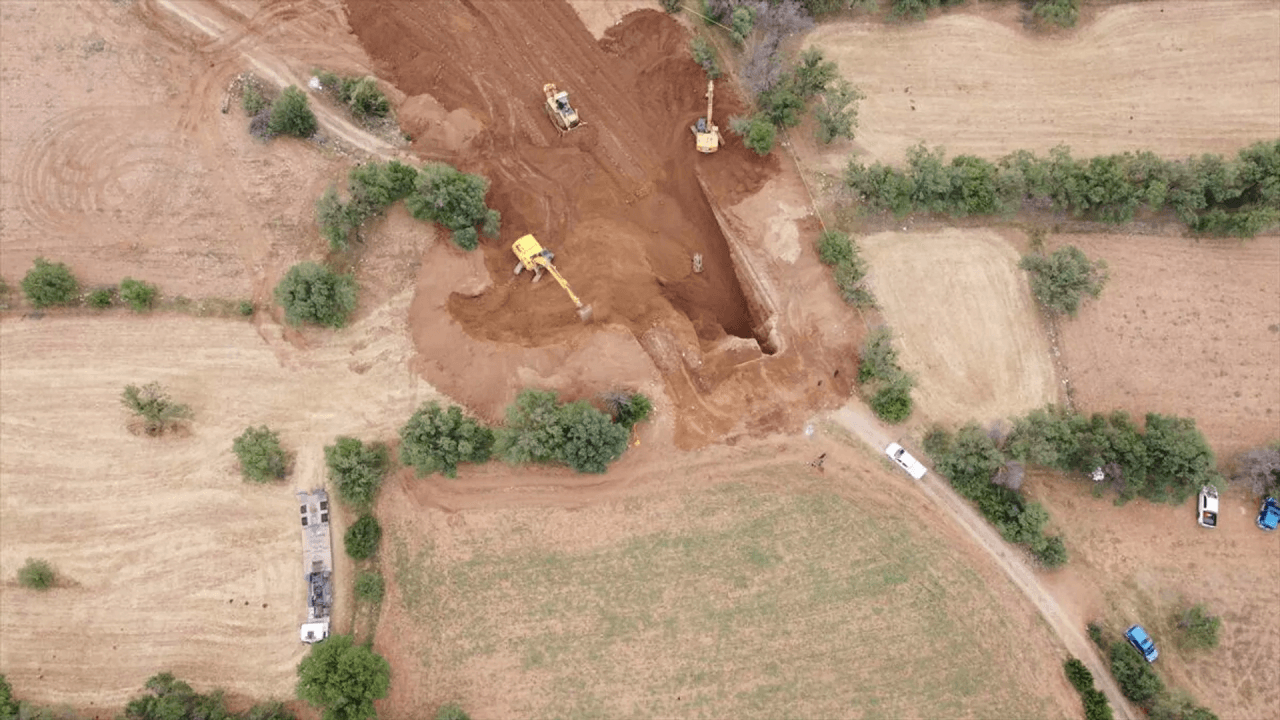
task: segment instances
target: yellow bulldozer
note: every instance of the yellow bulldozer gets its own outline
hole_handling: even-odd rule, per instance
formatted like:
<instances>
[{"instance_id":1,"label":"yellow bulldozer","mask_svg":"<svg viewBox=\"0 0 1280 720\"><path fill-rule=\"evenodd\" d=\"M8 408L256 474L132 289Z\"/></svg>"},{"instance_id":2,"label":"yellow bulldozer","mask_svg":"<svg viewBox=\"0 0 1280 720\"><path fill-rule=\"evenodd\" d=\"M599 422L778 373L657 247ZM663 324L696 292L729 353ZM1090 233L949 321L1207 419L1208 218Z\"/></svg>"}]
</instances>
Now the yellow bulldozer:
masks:
<instances>
[{"instance_id":1,"label":"yellow bulldozer","mask_svg":"<svg viewBox=\"0 0 1280 720\"><path fill-rule=\"evenodd\" d=\"M712 119L714 88L714 81L709 79L706 93L707 103L706 116L698 119L691 129L695 137L697 150L702 153L709 154L717 151L722 140L718 127L713 123Z\"/></svg>"},{"instance_id":2,"label":"yellow bulldozer","mask_svg":"<svg viewBox=\"0 0 1280 720\"><path fill-rule=\"evenodd\" d=\"M560 91L554 83L548 83L543 86L545 98L544 108L556 128L562 133L577 127L582 123L576 110L570 105L568 93L564 91Z\"/></svg>"},{"instance_id":3,"label":"yellow bulldozer","mask_svg":"<svg viewBox=\"0 0 1280 720\"><path fill-rule=\"evenodd\" d=\"M577 313L583 322L590 322L592 314L591 305L584 305L552 262L555 254L542 247L532 234L526 234L513 243L512 249L518 260L513 273L517 275L528 269L533 273L533 282L539 281L544 270L548 272L567 293L577 308Z\"/></svg>"}]
</instances>

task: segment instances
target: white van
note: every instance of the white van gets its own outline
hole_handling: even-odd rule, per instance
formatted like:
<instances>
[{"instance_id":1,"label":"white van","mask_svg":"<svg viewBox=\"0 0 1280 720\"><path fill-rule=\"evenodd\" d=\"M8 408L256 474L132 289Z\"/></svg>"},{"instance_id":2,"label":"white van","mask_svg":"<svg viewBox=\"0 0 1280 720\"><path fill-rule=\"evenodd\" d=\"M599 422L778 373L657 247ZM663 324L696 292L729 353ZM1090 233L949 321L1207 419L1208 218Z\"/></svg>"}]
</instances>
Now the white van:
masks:
<instances>
[{"instance_id":1,"label":"white van","mask_svg":"<svg viewBox=\"0 0 1280 720\"><path fill-rule=\"evenodd\" d=\"M901 446L896 443L891 443L885 450L886 454L915 479L919 480L923 478L927 472L927 469Z\"/></svg>"}]
</instances>

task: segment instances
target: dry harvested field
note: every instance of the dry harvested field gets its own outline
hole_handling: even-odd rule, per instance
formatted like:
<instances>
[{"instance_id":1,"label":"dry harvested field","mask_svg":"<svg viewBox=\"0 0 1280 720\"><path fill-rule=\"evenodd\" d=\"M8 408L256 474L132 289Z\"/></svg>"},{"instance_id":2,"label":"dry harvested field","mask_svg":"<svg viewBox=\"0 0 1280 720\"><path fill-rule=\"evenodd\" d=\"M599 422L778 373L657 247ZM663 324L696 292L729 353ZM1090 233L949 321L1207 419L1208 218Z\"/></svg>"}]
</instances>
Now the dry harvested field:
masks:
<instances>
[{"instance_id":1,"label":"dry harvested field","mask_svg":"<svg viewBox=\"0 0 1280 720\"><path fill-rule=\"evenodd\" d=\"M1045 579L1059 600L1083 622L1102 620L1116 634L1132 623L1143 623L1159 644L1160 656L1155 668L1168 684L1186 690L1223 719L1264 718L1274 714L1274 693L1280 677L1280 586L1275 581L1275 570L1280 564L1280 550L1273 535L1260 531L1254 523L1259 501L1232 490L1223 494L1218 528L1209 531L1196 525L1193 500L1176 507L1134 501L1116 508L1109 497L1092 498L1088 482L1033 472L1026 487L1030 495L1046 505L1061 528L1072 559L1067 568ZM1222 617L1219 648L1208 651L1183 650L1174 641L1176 627L1171 617L1182 602L1205 603L1213 613Z\"/></svg>"},{"instance_id":2,"label":"dry harvested field","mask_svg":"<svg viewBox=\"0 0 1280 720\"><path fill-rule=\"evenodd\" d=\"M322 447L339 434L389 438L418 404L437 396L407 368L406 295L320 347L301 353L281 340L278 328L245 322L183 317L47 317L42 320L6 319L0 326L0 551L0 669L26 699L86 707L119 706L153 673L168 669L200 688L220 687L255 698L292 696L295 665L306 651L295 635L305 610L295 491L324 483ZM119 396L124 384L158 380L196 413L189 435L154 439L130 434ZM246 426L268 424L295 455L290 480L281 486L248 486L239 477L230 443ZM45 595L17 587L11 580L26 557L47 558L71 583Z\"/></svg>"},{"instance_id":3,"label":"dry harvested field","mask_svg":"<svg viewBox=\"0 0 1280 720\"><path fill-rule=\"evenodd\" d=\"M931 232L884 232L858 239L871 269L870 282L884 321L893 331L902 366L917 377L917 420L962 423L970 419L985 422L1010 417L1057 400L1058 395L1048 343L1023 271L1018 268L1018 252L996 232L989 230L947 229Z\"/></svg>"},{"instance_id":4,"label":"dry harvested field","mask_svg":"<svg viewBox=\"0 0 1280 720\"><path fill-rule=\"evenodd\" d=\"M1008 581L949 525L935 526L911 509L922 500L906 479L863 451L820 438L810 441L769 440L664 459L611 475L607 483L571 491L556 486L568 478L537 470L488 488L435 479L405 480L384 494L379 509L389 527L383 572L393 581L375 647L397 658L389 706L406 716L425 717L437 703L456 698L477 717L848 717L851 707L881 717L1073 717L1075 700L1062 678L1056 640ZM828 453L825 474L806 463L821 450Z\"/></svg>"},{"instance_id":5,"label":"dry harvested field","mask_svg":"<svg viewBox=\"0 0 1280 720\"><path fill-rule=\"evenodd\" d=\"M1247 241L1197 241L1181 238L1134 235L1071 235L1052 238L1051 245L1070 243L1108 262L1111 278L1100 299L1084 303L1077 319L1060 323L1063 358L1078 407L1089 412L1123 409L1136 416L1155 411L1193 417L1221 458L1280 438L1280 297L1276 288L1280 273L1280 238L1265 237Z\"/></svg>"},{"instance_id":6,"label":"dry harvested field","mask_svg":"<svg viewBox=\"0 0 1280 720\"><path fill-rule=\"evenodd\" d=\"M824 24L807 36L805 43L820 48L840 66L843 75L865 92L856 141L822 156L816 169L839 171L852 149L865 161L902 162L905 150L918 142L945 146L949 153L996 157L1018 149L1046 151L1063 142L1082 155L1146 149L1171 158L1207 152L1231 154L1253 141L1274 138L1280 130L1280 5L1270 0L1183 1L1177 2L1132 2L1105 8L1071 32L1041 37L1008 22L1000 8L987 9L973 3L925 22L890 25L852 22Z\"/></svg>"}]
</instances>

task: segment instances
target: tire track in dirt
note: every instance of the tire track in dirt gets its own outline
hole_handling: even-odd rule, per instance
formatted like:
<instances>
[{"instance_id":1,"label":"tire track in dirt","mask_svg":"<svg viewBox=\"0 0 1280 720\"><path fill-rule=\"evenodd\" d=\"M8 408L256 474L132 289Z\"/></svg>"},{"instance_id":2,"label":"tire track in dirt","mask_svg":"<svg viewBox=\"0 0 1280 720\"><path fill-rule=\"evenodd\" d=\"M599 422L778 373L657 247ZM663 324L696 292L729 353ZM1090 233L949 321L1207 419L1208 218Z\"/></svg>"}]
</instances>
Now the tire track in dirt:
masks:
<instances>
[{"instance_id":1,"label":"tire track in dirt","mask_svg":"<svg viewBox=\"0 0 1280 720\"><path fill-rule=\"evenodd\" d=\"M1054 633L1063 643L1069 653L1086 664L1098 685L1120 717L1135 720L1141 717L1124 697L1110 672L1109 666L1091 642L1081 633L1078 623L1064 612L1017 550L1004 541L988 523L935 472L931 472L915 484L937 509L941 510L977 544L981 547L1025 597L1035 606ZM828 416L871 447L879 455L894 435L869 414L869 409L857 400Z\"/></svg>"}]
</instances>

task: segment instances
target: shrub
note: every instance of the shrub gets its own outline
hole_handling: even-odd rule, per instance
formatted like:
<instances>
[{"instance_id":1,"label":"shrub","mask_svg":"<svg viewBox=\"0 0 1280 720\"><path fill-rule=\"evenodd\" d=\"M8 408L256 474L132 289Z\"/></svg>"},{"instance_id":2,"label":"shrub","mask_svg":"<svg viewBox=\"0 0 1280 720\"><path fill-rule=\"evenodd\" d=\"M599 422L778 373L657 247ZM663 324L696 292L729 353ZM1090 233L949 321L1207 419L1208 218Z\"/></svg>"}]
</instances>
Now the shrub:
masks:
<instances>
[{"instance_id":1,"label":"shrub","mask_svg":"<svg viewBox=\"0 0 1280 720\"><path fill-rule=\"evenodd\" d=\"M1078 20L1078 13L1077 0L1038 0L1032 10L1032 16L1039 25L1051 25L1066 28L1073 27Z\"/></svg>"},{"instance_id":2,"label":"shrub","mask_svg":"<svg viewBox=\"0 0 1280 720\"><path fill-rule=\"evenodd\" d=\"M159 435L178 426L184 421L192 417L191 407L173 401L159 383L153 382L140 387L131 384L126 386L122 394L122 404L142 421L144 431L149 435Z\"/></svg>"},{"instance_id":3,"label":"shrub","mask_svg":"<svg viewBox=\"0 0 1280 720\"><path fill-rule=\"evenodd\" d=\"M615 392L604 393L602 398L607 410L612 416L612 421L629 430L636 424L646 419L652 410L652 401L646 396L639 393Z\"/></svg>"},{"instance_id":4,"label":"shrub","mask_svg":"<svg viewBox=\"0 0 1280 720\"><path fill-rule=\"evenodd\" d=\"M316 201L315 210L317 223L320 227L321 235L329 242L331 250L337 252L345 250L348 246L350 235L355 226L353 222L353 214L349 208L338 196L336 189L332 186Z\"/></svg>"},{"instance_id":5,"label":"shrub","mask_svg":"<svg viewBox=\"0 0 1280 720\"><path fill-rule=\"evenodd\" d=\"M1091 641L1101 650L1107 648L1103 635L1103 628L1099 624L1091 622L1087 626L1087 633Z\"/></svg>"},{"instance_id":6,"label":"shrub","mask_svg":"<svg viewBox=\"0 0 1280 720\"><path fill-rule=\"evenodd\" d=\"M672 14L678 13L682 7L682 0L661 0L661 4L663 8L667 13ZM437 720L446 720L443 718L439 718L438 716ZM458 720L462 720L460 717Z\"/></svg>"},{"instance_id":7,"label":"shrub","mask_svg":"<svg viewBox=\"0 0 1280 720\"><path fill-rule=\"evenodd\" d=\"M339 95L341 101L349 107L353 114L360 118L383 117L389 112L390 108L388 100L378 87L375 79L371 77L362 78L345 78L340 82Z\"/></svg>"},{"instance_id":8,"label":"shrub","mask_svg":"<svg viewBox=\"0 0 1280 720\"><path fill-rule=\"evenodd\" d=\"M1060 535L1043 536L1032 543L1032 549L1039 561L1047 568L1054 569L1066 564L1068 557L1064 541Z\"/></svg>"},{"instance_id":9,"label":"shrub","mask_svg":"<svg viewBox=\"0 0 1280 720\"><path fill-rule=\"evenodd\" d=\"M1081 298L1085 295L1098 298L1108 278L1105 260L1090 261L1082 251L1069 244L1058 249L1048 256L1037 254L1026 255L1021 259L1020 266L1029 273L1032 291L1041 304L1052 312L1075 317Z\"/></svg>"},{"instance_id":10,"label":"shrub","mask_svg":"<svg viewBox=\"0 0 1280 720\"><path fill-rule=\"evenodd\" d=\"M854 139L854 129L858 124L858 103L866 98L865 94L846 80L841 79L824 91L821 104L815 109L815 118L817 122L816 137L822 144L829 144L837 138Z\"/></svg>"},{"instance_id":11,"label":"shrub","mask_svg":"<svg viewBox=\"0 0 1280 720\"><path fill-rule=\"evenodd\" d=\"M252 136L260 140L269 140L273 134L270 129L271 108L265 108L250 119L249 127L249 131Z\"/></svg>"},{"instance_id":12,"label":"shrub","mask_svg":"<svg viewBox=\"0 0 1280 720\"><path fill-rule=\"evenodd\" d=\"M1252 449L1244 452L1235 458L1232 469L1231 482L1243 484L1256 496L1274 494L1280 487L1280 442L1270 445Z\"/></svg>"},{"instance_id":13,"label":"shrub","mask_svg":"<svg viewBox=\"0 0 1280 720\"><path fill-rule=\"evenodd\" d=\"M901 374L892 381L886 383L871 397L870 406L873 411L880 419L893 424L905 421L911 414L913 405L910 393L913 383L909 375Z\"/></svg>"},{"instance_id":14,"label":"shrub","mask_svg":"<svg viewBox=\"0 0 1280 720\"><path fill-rule=\"evenodd\" d=\"M255 308L252 301L244 300L245 301L240 301L237 307L238 312L241 316L248 317L252 316L254 314Z\"/></svg>"},{"instance_id":15,"label":"shrub","mask_svg":"<svg viewBox=\"0 0 1280 720\"><path fill-rule=\"evenodd\" d=\"M318 126L316 118L309 106L305 93L295 86L291 85L284 89L272 105L267 128L270 135L290 135L301 138L308 138L314 134Z\"/></svg>"},{"instance_id":16,"label":"shrub","mask_svg":"<svg viewBox=\"0 0 1280 720\"><path fill-rule=\"evenodd\" d=\"M324 454L330 477L334 482L339 496L345 502L358 507L372 504L389 466L389 455L387 447L380 443L365 444L354 438L342 436L337 438L334 445L324 447Z\"/></svg>"},{"instance_id":17,"label":"shrub","mask_svg":"<svg viewBox=\"0 0 1280 720\"><path fill-rule=\"evenodd\" d=\"M401 462L415 468L419 477L438 472L450 478L456 477L458 463L484 463L490 458L494 443L494 433L476 420L464 416L460 407L452 406L443 411L435 401L422 405L401 430Z\"/></svg>"},{"instance_id":18,"label":"shrub","mask_svg":"<svg viewBox=\"0 0 1280 720\"><path fill-rule=\"evenodd\" d=\"M20 705L12 696L12 688L3 675L0 675L0 720L15 720L18 716Z\"/></svg>"},{"instance_id":19,"label":"shrub","mask_svg":"<svg viewBox=\"0 0 1280 720\"><path fill-rule=\"evenodd\" d=\"M774 145L776 132L773 124L763 114L757 114L741 122L730 122L730 129L743 137L743 141L746 146L760 156L769 155Z\"/></svg>"},{"instance_id":20,"label":"shrub","mask_svg":"<svg viewBox=\"0 0 1280 720\"><path fill-rule=\"evenodd\" d=\"M470 720L470 718L463 710L460 705L454 702L450 702L440 707L434 717L434 720ZM670 0L663 0L664 6L667 6ZM676 4L677 8L679 7L679 0L673 0ZM673 12L669 8L668 12Z\"/></svg>"},{"instance_id":21,"label":"shrub","mask_svg":"<svg viewBox=\"0 0 1280 720\"><path fill-rule=\"evenodd\" d=\"M564 430L558 410L555 392L527 389L520 392L514 402L507 408L505 426L497 430L495 452L506 462L513 464L554 462L561 457L564 443Z\"/></svg>"},{"instance_id":22,"label":"shrub","mask_svg":"<svg viewBox=\"0 0 1280 720\"><path fill-rule=\"evenodd\" d=\"M718 79L722 73L719 63L718 54L714 46L704 36L698 35L692 38L690 42L690 51L694 60L706 73L710 79Z\"/></svg>"},{"instance_id":23,"label":"shrub","mask_svg":"<svg viewBox=\"0 0 1280 720\"><path fill-rule=\"evenodd\" d=\"M252 117L257 115L268 107L268 103L259 88L252 84L246 84L243 89L241 99L241 106L247 116Z\"/></svg>"},{"instance_id":24,"label":"shrub","mask_svg":"<svg viewBox=\"0 0 1280 720\"><path fill-rule=\"evenodd\" d=\"M1136 703L1145 704L1164 692L1164 683L1141 655L1124 640L1113 641L1110 649L1111 671L1123 694Z\"/></svg>"},{"instance_id":25,"label":"shrub","mask_svg":"<svg viewBox=\"0 0 1280 720\"><path fill-rule=\"evenodd\" d=\"M113 288L97 288L89 293L86 300L87 304L91 307L99 309L109 308L113 303Z\"/></svg>"},{"instance_id":26,"label":"shrub","mask_svg":"<svg viewBox=\"0 0 1280 720\"><path fill-rule=\"evenodd\" d=\"M21 284L23 291L29 302L37 308L70 304L76 299L79 284L65 263L50 263L42 257L37 257L32 268L24 277Z\"/></svg>"},{"instance_id":27,"label":"shrub","mask_svg":"<svg viewBox=\"0 0 1280 720\"><path fill-rule=\"evenodd\" d=\"M143 312L152 308L158 295L158 288L152 284L126 277L120 284L119 293L121 300L127 303L136 312Z\"/></svg>"},{"instance_id":28,"label":"shrub","mask_svg":"<svg viewBox=\"0 0 1280 720\"><path fill-rule=\"evenodd\" d=\"M734 7L730 15L731 30L730 34L737 45L741 46L754 26L756 14L752 6L744 4Z\"/></svg>"},{"instance_id":29,"label":"shrub","mask_svg":"<svg viewBox=\"0 0 1280 720\"><path fill-rule=\"evenodd\" d=\"M564 434L564 442L559 459L580 473L605 473L609 464L620 458L627 446L629 433L628 428L613 423L609 417L583 400L564 405L559 411Z\"/></svg>"},{"instance_id":30,"label":"shrub","mask_svg":"<svg viewBox=\"0 0 1280 720\"><path fill-rule=\"evenodd\" d=\"M1179 502L1206 484L1213 482L1217 478L1215 457L1202 433L1197 429L1194 419L1148 413L1145 418L1144 446L1149 465L1148 479L1149 491L1154 491L1157 497L1167 492L1171 494L1171 498Z\"/></svg>"},{"instance_id":31,"label":"shrub","mask_svg":"<svg viewBox=\"0 0 1280 720\"><path fill-rule=\"evenodd\" d=\"M357 598L364 601L374 603L380 603L384 597L385 587L382 575L377 572L362 572L357 576L354 586L354 591Z\"/></svg>"},{"instance_id":32,"label":"shrub","mask_svg":"<svg viewBox=\"0 0 1280 720\"><path fill-rule=\"evenodd\" d=\"M1100 691L1096 689L1090 689L1082 693L1082 697L1085 713L1085 720L1114 720L1113 712L1105 695Z\"/></svg>"},{"instance_id":33,"label":"shrub","mask_svg":"<svg viewBox=\"0 0 1280 720\"><path fill-rule=\"evenodd\" d=\"M821 262L830 266L836 266L843 262L852 261L855 256L855 251L848 235L842 232L831 230L826 230L819 237L817 243L818 256Z\"/></svg>"},{"instance_id":34,"label":"shrub","mask_svg":"<svg viewBox=\"0 0 1280 720\"><path fill-rule=\"evenodd\" d=\"M451 238L455 245L464 250L468 251L475 250L478 246L479 234L475 227L466 227L453 230L451 234Z\"/></svg>"},{"instance_id":35,"label":"shrub","mask_svg":"<svg viewBox=\"0 0 1280 720\"><path fill-rule=\"evenodd\" d=\"M304 262L293 266L275 288L274 295L277 302L284 308L286 320L294 326L304 322L336 328L343 327L357 305L357 286L353 276L335 273L322 265L312 262Z\"/></svg>"},{"instance_id":36,"label":"shrub","mask_svg":"<svg viewBox=\"0 0 1280 720\"><path fill-rule=\"evenodd\" d=\"M1092 674L1082 662L1075 658L1071 658L1064 662L1064 671L1069 681L1078 692L1083 692L1094 687L1094 682Z\"/></svg>"},{"instance_id":37,"label":"shrub","mask_svg":"<svg viewBox=\"0 0 1280 720\"><path fill-rule=\"evenodd\" d=\"M1175 615L1175 622L1179 631L1178 642L1182 647L1196 649L1209 649L1217 647L1219 640L1218 635L1221 625L1221 618L1210 615L1205 605L1197 604L1186 608Z\"/></svg>"},{"instance_id":38,"label":"shrub","mask_svg":"<svg viewBox=\"0 0 1280 720\"><path fill-rule=\"evenodd\" d=\"M312 705L324 707L324 720L366 720L377 717L373 701L385 697L389 689L390 675L389 662L366 646L355 645L351 636L332 635L311 647L310 652L298 666L297 696Z\"/></svg>"},{"instance_id":39,"label":"shrub","mask_svg":"<svg viewBox=\"0 0 1280 720\"><path fill-rule=\"evenodd\" d=\"M51 589L56 584L56 574L51 564L42 559L28 558L18 572L18 581L20 585L27 588L41 591Z\"/></svg>"},{"instance_id":40,"label":"shrub","mask_svg":"<svg viewBox=\"0 0 1280 720\"><path fill-rule=\"evenodd\" d=\"M134 698L127 704L123 717L127 720L168 720L194 718L225 719L239 717L227 712L221 691L215 691L207 695L196 693L189 684L176 679L172 674L165 672L149 678L144 686L148 693ZM265 718L292 719L291 715L282 709L269 706L259 706L250 711L250 717L254 720Z\"/></svg>"},{"instance_id":41,"label":"shrub","mask_svg":"<svg viewBox=\"0 0 1280 720\"><path fill-rule=\"evenodd\" d=\"M441 163L429 163L419 170L414 192L406 198L406 207L415 218L435 222L454 232L453 240L465 249L474 249L476 235L475 226L490 219L484 199L489 187L489 181L480 176L463 173L448 165Z\"/></svg>"},{"instance_id":42,"label":"shrub","mask_svg":"<svg viewBox=\"0 0 1280 720\"><path fill-rule=\"evenodd\" d=\"M887 326L881 326L872 330L865 340L859 363L858 382L865 383L875 379L888 380L900 372L897 352L892 343L892 332Z\"/></svg>"},{"instance_id":43,"label":"shrub","mask_svg":"<svg viewBox=\"0 0 1280 720\"><path fill-rule=\"evenodd\" d=\"M263 483L281 479L286 475L287 456L279 441L278 434L265 426L246 428L244 432L233 441L233 451L239 460L242 474L247 481Z\"/></svg>"},{"instance_id":44,"label":"shrub","mask_svg":"<svg viewBox=\"0 0 1280 720\"><path fill-rule=\"evenodd\" d=\"M344 536L344 547L348 555L355 560L363 560L371 557L377 552L382 534L380 524L372 514L364 514L359 517L348 529Z\"/></svg>"}]
</instances>

